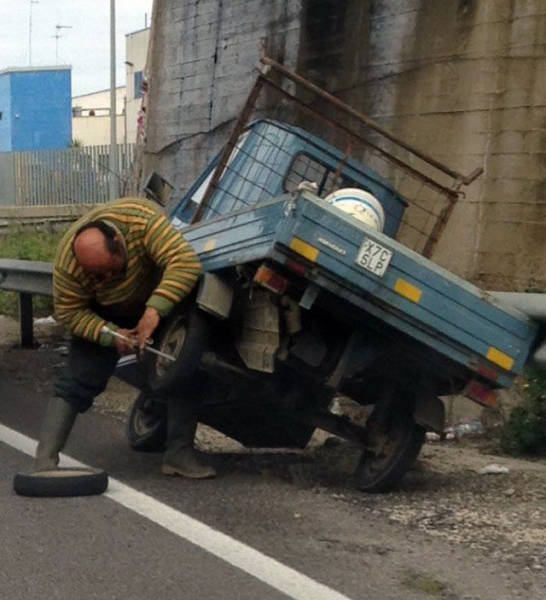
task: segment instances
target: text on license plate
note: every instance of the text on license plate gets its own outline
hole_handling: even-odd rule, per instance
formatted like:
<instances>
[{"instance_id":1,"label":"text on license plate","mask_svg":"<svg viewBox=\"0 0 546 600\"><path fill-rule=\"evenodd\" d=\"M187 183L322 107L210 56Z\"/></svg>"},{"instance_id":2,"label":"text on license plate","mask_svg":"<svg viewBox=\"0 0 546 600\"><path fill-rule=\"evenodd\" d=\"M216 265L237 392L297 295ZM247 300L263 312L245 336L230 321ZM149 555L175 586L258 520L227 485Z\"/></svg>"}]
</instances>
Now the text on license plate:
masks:
<instances>
[{"instance_id":1,"label":"text on license plate","mask_svg":"<svg viewBox=\"0 0 546 600\"><path fill-rule=\"evenodd\" d=\"M357 264L363 267L369 271L380 277L384 275L390 262L393 252L368 238L365 238L357 255L356 260Z\"/></svg>"}]
</instances>

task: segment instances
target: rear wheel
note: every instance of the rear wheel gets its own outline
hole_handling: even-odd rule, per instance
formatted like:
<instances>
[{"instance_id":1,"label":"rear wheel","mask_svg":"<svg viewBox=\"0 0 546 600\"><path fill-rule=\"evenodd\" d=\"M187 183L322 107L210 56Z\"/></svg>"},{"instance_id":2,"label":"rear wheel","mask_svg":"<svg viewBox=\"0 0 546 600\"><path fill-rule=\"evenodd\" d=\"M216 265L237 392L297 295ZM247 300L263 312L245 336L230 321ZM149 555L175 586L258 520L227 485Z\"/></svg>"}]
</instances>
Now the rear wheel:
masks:
<instances>
[{"instance_id":1,"label":"rear wheel","mask_svg":"<svg viewBox=\"0 0 546 600\"><path fill-rule=\"evenodd\" d=\"M374 451L364 450L359 465L355 474L358 488L367 492L385 492L394 488L401 480L406 472L414 463L425 440L425 429L415 423L410 407L393 407L391 412L382 424L376 420L378 409L374 409L368 421L369 432L369 440L374 447Z\"/></svg>"},{"instance_id":2,"label":"rear wheel","mask_svg":"<svg viewBox=\"0 0 546 600\"><path fill-rule=\"evenodd\" d=\"M129 415L129 419L127 425L127 436L131 447L138 451L146 451L151 452L164 450L167 434L167 424L166 405L154 399L144 392L141 392L134 402Z\"/></svg>"}]
</instances>

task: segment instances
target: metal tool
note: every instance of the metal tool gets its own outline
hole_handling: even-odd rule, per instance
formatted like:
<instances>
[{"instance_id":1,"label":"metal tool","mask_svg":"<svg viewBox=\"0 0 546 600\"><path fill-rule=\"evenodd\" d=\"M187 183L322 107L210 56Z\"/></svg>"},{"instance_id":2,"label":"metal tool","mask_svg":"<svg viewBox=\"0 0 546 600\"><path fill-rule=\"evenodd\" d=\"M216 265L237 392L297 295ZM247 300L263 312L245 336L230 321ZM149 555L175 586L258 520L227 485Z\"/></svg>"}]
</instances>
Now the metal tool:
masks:
<instances>
[{"instance_id":1,"label":"metal tool","mask_svg":"<svg viewBox=\"0 0 546 600\"><path fill-rule=\"evenodd\" d=\"M128 337L123 335L118 332L111 329L106 325L101 328L101 332L109 334L130 344L135 346L136 341ZM145 346L144 351L147 351L174 362L177 360L174 356L167 354L149 346Z\"/></svg>"}]
</instances>

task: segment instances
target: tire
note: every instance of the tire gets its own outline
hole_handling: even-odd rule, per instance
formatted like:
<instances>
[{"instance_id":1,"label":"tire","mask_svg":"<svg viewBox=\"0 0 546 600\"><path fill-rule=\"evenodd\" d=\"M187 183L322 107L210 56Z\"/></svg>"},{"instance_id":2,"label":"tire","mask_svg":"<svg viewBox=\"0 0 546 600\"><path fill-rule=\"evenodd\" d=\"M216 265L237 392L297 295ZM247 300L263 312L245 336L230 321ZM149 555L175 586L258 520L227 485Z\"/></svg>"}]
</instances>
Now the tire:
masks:
<instances>
[{"instance_id":1,"label":"tire","mask_svg":"<svg viewBox=\"0 0 546 600\"><path fill-rule=\"evenodd\" d=\"M36 497L60 497L96 495L104 493L108 486L108 477L106 472L101 470L70 468L58 468L45 471L40 471L27 474L16 474L13 483L14 490L18 495Z\"/></svg>"},{"instance_id":2,"label":"tire","mask_svg":"<svg viewBox=\"0 0 546 600\"><path fill-rule=\"evenodd\" d=\"M155 452L164 450L167 434L167 424L166 405L153 399L145 392L141 392L137 397L134 402L130 412L126 431L129 442L131 448L138 451Z\"/></svg>"},{"instance_id":3,"label":"tire","mask_svg":"<svg viewBox=\"0 0 546 600\"><path fill-rule=\"evenodd\" d=\"M189 307L183 306L168 317L166 321L160 325L155 336L156 340L154 347L159 350L175 357L174 363L151 353L146 353L146 365L148 380L148 387L152 393L169 393L179 391L197 370L203 353L208 345L211 329L210 324L204 313L193 306Z\"/></svg>"},{"instance_id":4,"label":"tire","mask_svg":"<svg viewBox=\"0 0 546 600\"><path fill-rule=\"evenodd\" d=\"M410 411L401 409L393 413L386 429L380 433L372 433L371 437L378 435L383 447L378 455L366 450L363 453L355 473L356 485L360 490L371 493L383 493L391 490L399 484L405 474L415 462L425 440L425 429L416 424ZM369 421L373 422L375 410L371 415Z\"/></svg>"}]
</instances>

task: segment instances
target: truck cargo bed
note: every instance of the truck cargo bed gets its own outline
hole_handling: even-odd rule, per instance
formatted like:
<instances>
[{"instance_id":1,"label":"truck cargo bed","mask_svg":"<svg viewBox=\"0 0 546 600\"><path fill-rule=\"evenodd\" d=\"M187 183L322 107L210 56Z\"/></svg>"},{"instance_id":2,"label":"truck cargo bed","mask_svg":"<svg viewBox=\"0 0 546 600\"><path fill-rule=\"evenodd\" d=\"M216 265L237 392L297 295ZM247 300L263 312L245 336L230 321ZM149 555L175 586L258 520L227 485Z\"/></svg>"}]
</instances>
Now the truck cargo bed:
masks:
<instances>
[{"instance_id":1,"label":"truck cargo bed","mask_svg":"<svg viewBox=\"0 0 546 600\"><path fill-rule=\"evenodd\" d=\"M509 386L514 376L521 372L537 331L537 325L524 314L504 306L481 290L433 263L387 236L369 228L308 192L303 192L296 197L287 196L184 229L183 233L199 254L206 271L213 271L268 257L283 264L292 256L313 265L307 277L321 288L329 290L362 310L362 320L369 313L445 356L477 372L486 373L501 386ZM386 258L379 264L371 255L375 253Z\"/></svg>"}]
</instances>

